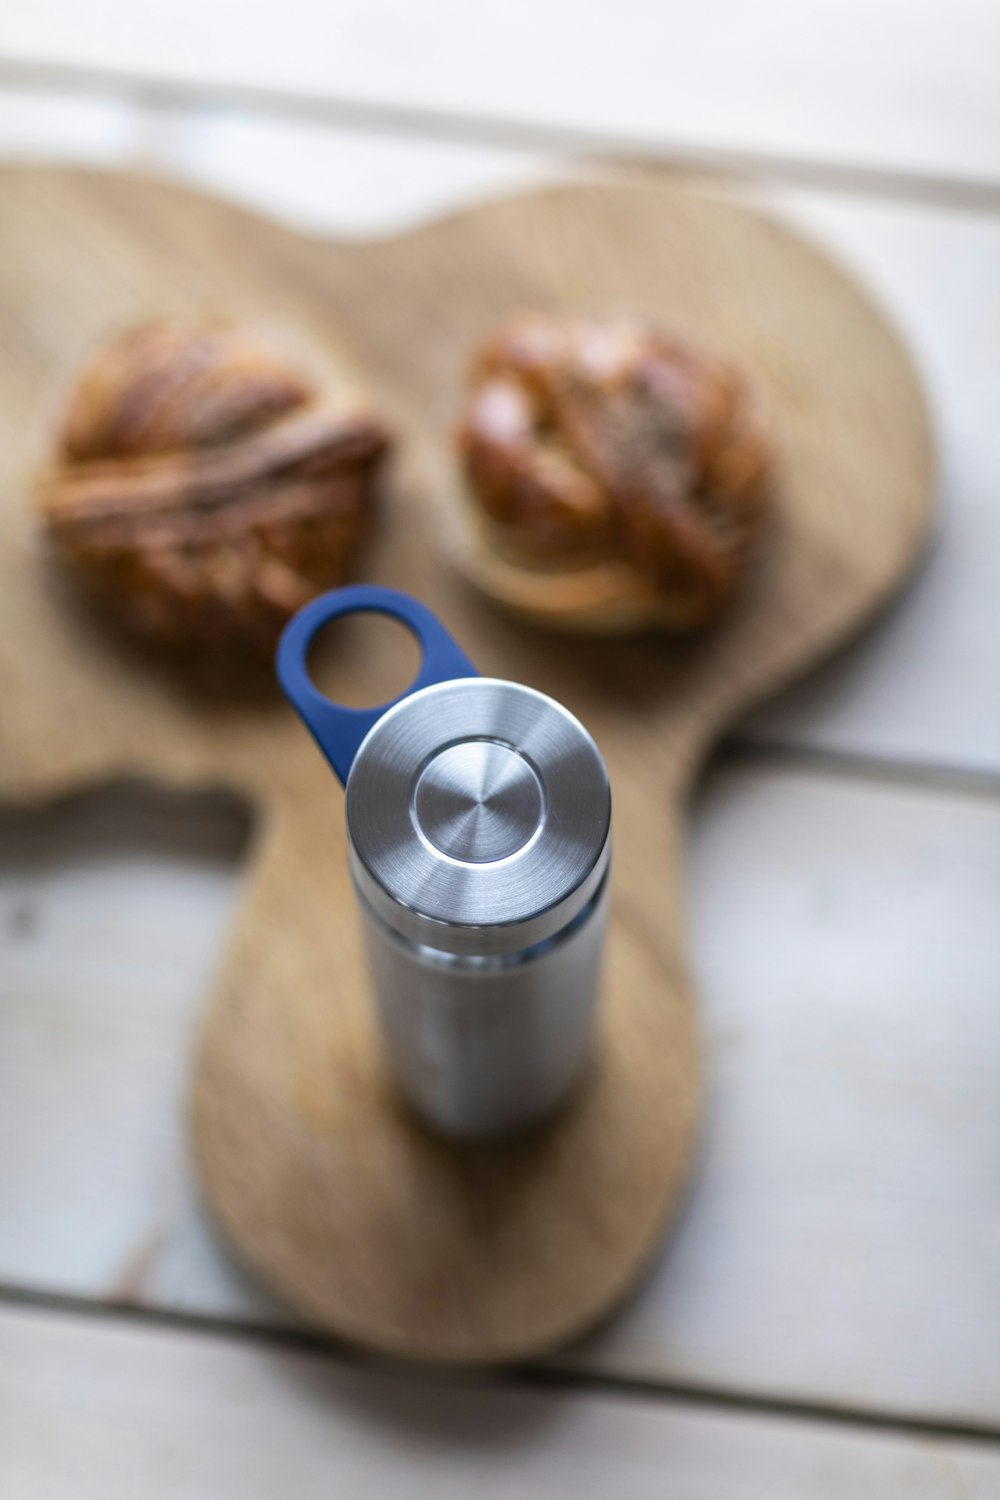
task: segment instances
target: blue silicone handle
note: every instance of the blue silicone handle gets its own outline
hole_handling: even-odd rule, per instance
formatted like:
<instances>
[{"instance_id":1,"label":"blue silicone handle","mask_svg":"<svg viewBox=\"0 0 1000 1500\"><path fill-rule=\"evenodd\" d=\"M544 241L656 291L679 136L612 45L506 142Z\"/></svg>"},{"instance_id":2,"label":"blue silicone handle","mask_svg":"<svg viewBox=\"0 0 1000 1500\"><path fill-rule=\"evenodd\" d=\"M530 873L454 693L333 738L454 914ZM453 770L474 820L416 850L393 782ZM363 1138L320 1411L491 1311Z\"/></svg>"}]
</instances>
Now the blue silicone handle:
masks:
<instances>
[{"instance_id":1,"label":"blue silicone handle","mask_svg":"<svg viewBox=\"0 0 1000 1500\"><path fill-rule=\"evenodd\" d=\"M373 585L355 585L334 590L311 601L286 626L277 649L276 668L282 689L311 732L342 784L346 784L352 763L365 736L386 711L403 698L436 683L478 675L474 667L428 607L401 591ZM394 618L409 628L420 644L423 656L416 677L402 695L380 706L360 709L338 705L319 692L309 676L307 659L310 645L319 629L337 617L360 612L374 612Z\"/></svg>"}]
</instances>

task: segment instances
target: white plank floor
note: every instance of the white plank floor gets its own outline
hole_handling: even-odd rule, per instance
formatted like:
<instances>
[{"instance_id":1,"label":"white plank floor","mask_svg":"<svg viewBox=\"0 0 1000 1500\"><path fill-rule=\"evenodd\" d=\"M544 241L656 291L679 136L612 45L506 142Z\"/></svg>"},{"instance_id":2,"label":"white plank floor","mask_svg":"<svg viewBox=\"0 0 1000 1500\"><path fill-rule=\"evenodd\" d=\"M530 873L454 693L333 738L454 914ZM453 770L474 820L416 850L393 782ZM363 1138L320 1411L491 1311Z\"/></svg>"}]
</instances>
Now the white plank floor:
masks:
<instances>
[{"instance_id":1,"label":"white plank floor","mask_svg":"<svg viewBox=\"0 0 1000 1500\"><path fill-rule=\"evenodd\" d=\"M696 973L701 983L710 1067L709 1114L701 1164L686 1213L648 1285L578 1360L595 1369L877 1409L932 1413L1000 1425L1000 1009L1000 807L994 801L775 768L737 766L714 773L693 815L692 922Z\"/></svg>"},{"instance_id":2,"label":"white plank floor","mask_svg":"<svg viewBox=\"0 0 1000 1500\"><path fill-rule=\"evenodd\" d=\"M993 1500L1000 1495L1000 1451L967 1442L844 1430L819 1423L707 1410L695 1406L572 1392L455 1387L344 1368L322 1355L255 1347L191 1333L0 1309L0 1451L6 1500L253 1500L291 1494L300 1500L336 1495L411 1496L416 1500L496 1500L515 1495L548 1500L604 1500L610 1492L643 1500L818 1500L960 1500Z\"/></svg>"},{"instance_id":3,"label":"white plank floor","mask_svg":"<svg viewBox=\"0 0 1000 1500\"><path fill-rule=\"evenodd\" d=\"M427 114L583 133L589 139L705 151L734 151L1000 181L1000 94L996 86L996 60L1000 52L1000 11L987 0L754 0L681 7L626 0L610 5L582 5L573 0L506 0L502 8L470 5L463 0L382 0L375 6L360 0L286 0L279 11L249 18L242 0L174 0L170 7L152 10L119 0L37 0L7 10L0 33L0 58L121 71L208 87L224 84Z\"/></svg>"},{"instance_id":4,"label":"white plank floor","mask_svg":"<svg viewBox=\"0 0 1000 1500\"><path fill-rule=\"evenodd\" d=\"M939 444L939 515L928 561L903 598L866 638L755 717L751 732L771 741L996 774L1000 769L1000 683L995 646L1000 630L1000 295L1000 217L864 201L826 194L798 192L773 196L774 207L856 268L887 307L911 345L925 380Z\"/></svg>"},{"instance_id":5,"label":"white plank floor","mask_svg":"<svg viewBox=\"0 0 1000 1500\"><path fill-rule=\"evenodd\" d=\"M177 0L158 16L114 0L39 0L0 19L0 74L19 58L57 65L80 90L0 89L0 154L144 165L239 197L320 233L382 234L481 196L583 169L512 141L558 141L563 131L603 143L775 160L753 195L855 266L895 316L923 367L941 441L942 527L926 571L878 630L743 727L744 750L711 771L692 820L692 939L710 1052L710 1108L699 1173L675 1235L632 1302L603 1331L558 1361L566 1392L457 1388L369 1374L255 1340L252 1330L296 1321L233 1267L201 1210L187 1166L182 1124L187 1057L199 1006L239 888L239 817L119 793L26 825L0 814L0 1494L13 1498L131 1494L192 1498L326 1492L586 1496L616 1487L639 1496L1000 1495L1000 878L1000 676L992 665L1000 612L993 560L1000 552L1000 215L983 211L1000 179L1000 10L971 0L721 4L681 12L635 0L603 9L514 0L483 42L484 12L452 3L290 0L273 26L230 4ZM410 108L434 128L429 139L213 104L217 84L360 105L385 127ZM197 108L94 90L87 69L171 79L204 98ZM105 1301L230 1321L252 1331L235 1339L100 1316ZM93 1300L94 1316L13 1304L61 1294ZM702 1392L703 1404L635 1392L633 1383ZM996 1444L942 1437L947 1426L992 1430ZM858 1424L792 1415L808 1405L857 1415ZM816 186L788 187L790 161L814 168ZM580 1376L623 1382L616 1395L589 1394ZM737 1396L746 1412L712 1401L712 1392Z\"/></svg>"}]
</instances>

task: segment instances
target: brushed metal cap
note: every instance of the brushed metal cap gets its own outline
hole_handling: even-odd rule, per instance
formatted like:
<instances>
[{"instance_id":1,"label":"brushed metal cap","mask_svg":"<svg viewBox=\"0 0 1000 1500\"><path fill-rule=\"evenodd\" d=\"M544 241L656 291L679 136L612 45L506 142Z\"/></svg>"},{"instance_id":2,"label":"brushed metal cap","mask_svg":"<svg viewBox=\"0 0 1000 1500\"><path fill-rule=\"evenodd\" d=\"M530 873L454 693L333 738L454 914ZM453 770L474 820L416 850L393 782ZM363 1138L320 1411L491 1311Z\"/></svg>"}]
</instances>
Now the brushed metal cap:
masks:
<instances>
[{"instance_id":1,"label":"brushed metal cap","mask_svg":"<svg viewBox=\"0 0 1000 1500\"><path fill-rule=\"evenodd\" d=\"M601 883L608 863L611 800L607 773L594 741L575 717L547 695L516 683L476 677L442 682L403 699L377 721L358 750L346 786L346 811L353 875L359 891L378 915L402 936L445 953L493 955L515 953L555 935L582 910Z\"/></svg>"}]
</instances>

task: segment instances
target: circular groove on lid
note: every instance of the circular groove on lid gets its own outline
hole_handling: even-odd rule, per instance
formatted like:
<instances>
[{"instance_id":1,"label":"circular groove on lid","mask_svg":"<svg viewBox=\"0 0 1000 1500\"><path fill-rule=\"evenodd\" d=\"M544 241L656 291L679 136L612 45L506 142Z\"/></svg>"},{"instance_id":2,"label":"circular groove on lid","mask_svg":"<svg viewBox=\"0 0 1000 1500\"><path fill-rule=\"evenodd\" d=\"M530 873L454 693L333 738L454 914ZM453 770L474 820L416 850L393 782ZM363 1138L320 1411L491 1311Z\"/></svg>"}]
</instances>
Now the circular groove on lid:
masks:
<instances>
[{"instance_id":1,"label":"circular groove on lid","mask_svg":"<svg viewBox=\"0 0 1000 1500\"><path fill-rule=\"evenodd\" d=\"M462 863L488 863L505 859L524 847L539 829L544 805L541 785L529 762L513 747L501 741L476 738L451 743L433 756L416 780L411 814L418 833L440 852Z\"/></svg>"}]
</instances>

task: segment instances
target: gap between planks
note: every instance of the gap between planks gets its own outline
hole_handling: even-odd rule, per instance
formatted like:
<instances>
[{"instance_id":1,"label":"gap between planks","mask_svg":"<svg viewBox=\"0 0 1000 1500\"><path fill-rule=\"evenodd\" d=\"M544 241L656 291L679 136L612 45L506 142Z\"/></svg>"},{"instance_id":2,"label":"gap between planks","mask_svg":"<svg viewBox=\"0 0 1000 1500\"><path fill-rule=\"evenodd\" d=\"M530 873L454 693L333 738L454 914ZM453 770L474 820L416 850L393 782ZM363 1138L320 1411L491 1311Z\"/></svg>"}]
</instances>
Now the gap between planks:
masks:
<instances>
[{"instance_id":1,"label":"gap between planks","mask_svg":"<svg viewBox=\"0 0 1000 1500\"><path fill-rule=\"evenodd\" d=\"M659 172L749 182L765 181L790 188L810 188L895 202L992 215L1000 214L1000 181L989 178L874 167L733 148L707 148L688 143L604 132L531 120L511 121L495 116L363 100L234 83L198 83L125 70L105 69L43 61L14 60L0 56L0 85L14 91L58 90L70 94L116 96L146 108L197 112L222 106L252 114L400 136L422 136L424 140L571 156L585 168L644 174Z\"/></svg>"},{"instance_id":2,"label":"gap between planks","mask_svg":"<svg viewBox=\"0 0 1000 1500\"><path fill-rule=\"evenodd\" d=\"M431 1370L371 1353L322 1333L116 1302L107 1302L70 1294L29 1289L0 1283L0 1306L187 1334L204 1340L307 1353L347 1367L405 1377L414 1374L439 1386L455 1382L477 1389L535 1389L604 1396L613 1399L671 1404L717 1413L728 1412L821 1424L836 1429L974 1443L992 1451L1000 1448L1000 1426L943 1420L932 1415L895 1415L846 1406L759 1395L718 1386L656 1381L644 1378L599 1374L553 1364L521 1364L484 1371L440 1368Z\"/></svg>"},{"instance_id":3,"label":"gap between planks","mask_svg":"<svg viewBox=\"0 0 1000 1500\"><path fill-rule=\"evenodd\" d=\"M996 773L857 751L829 749L791 743L756 735L745 738L738 729L713 750L699 777L717 765L749 766L775 770L789 770L833 780L844 780L903 790L913 790L994 800L1000 797L1000 773Z\"/></svg>"}]
</instances>

